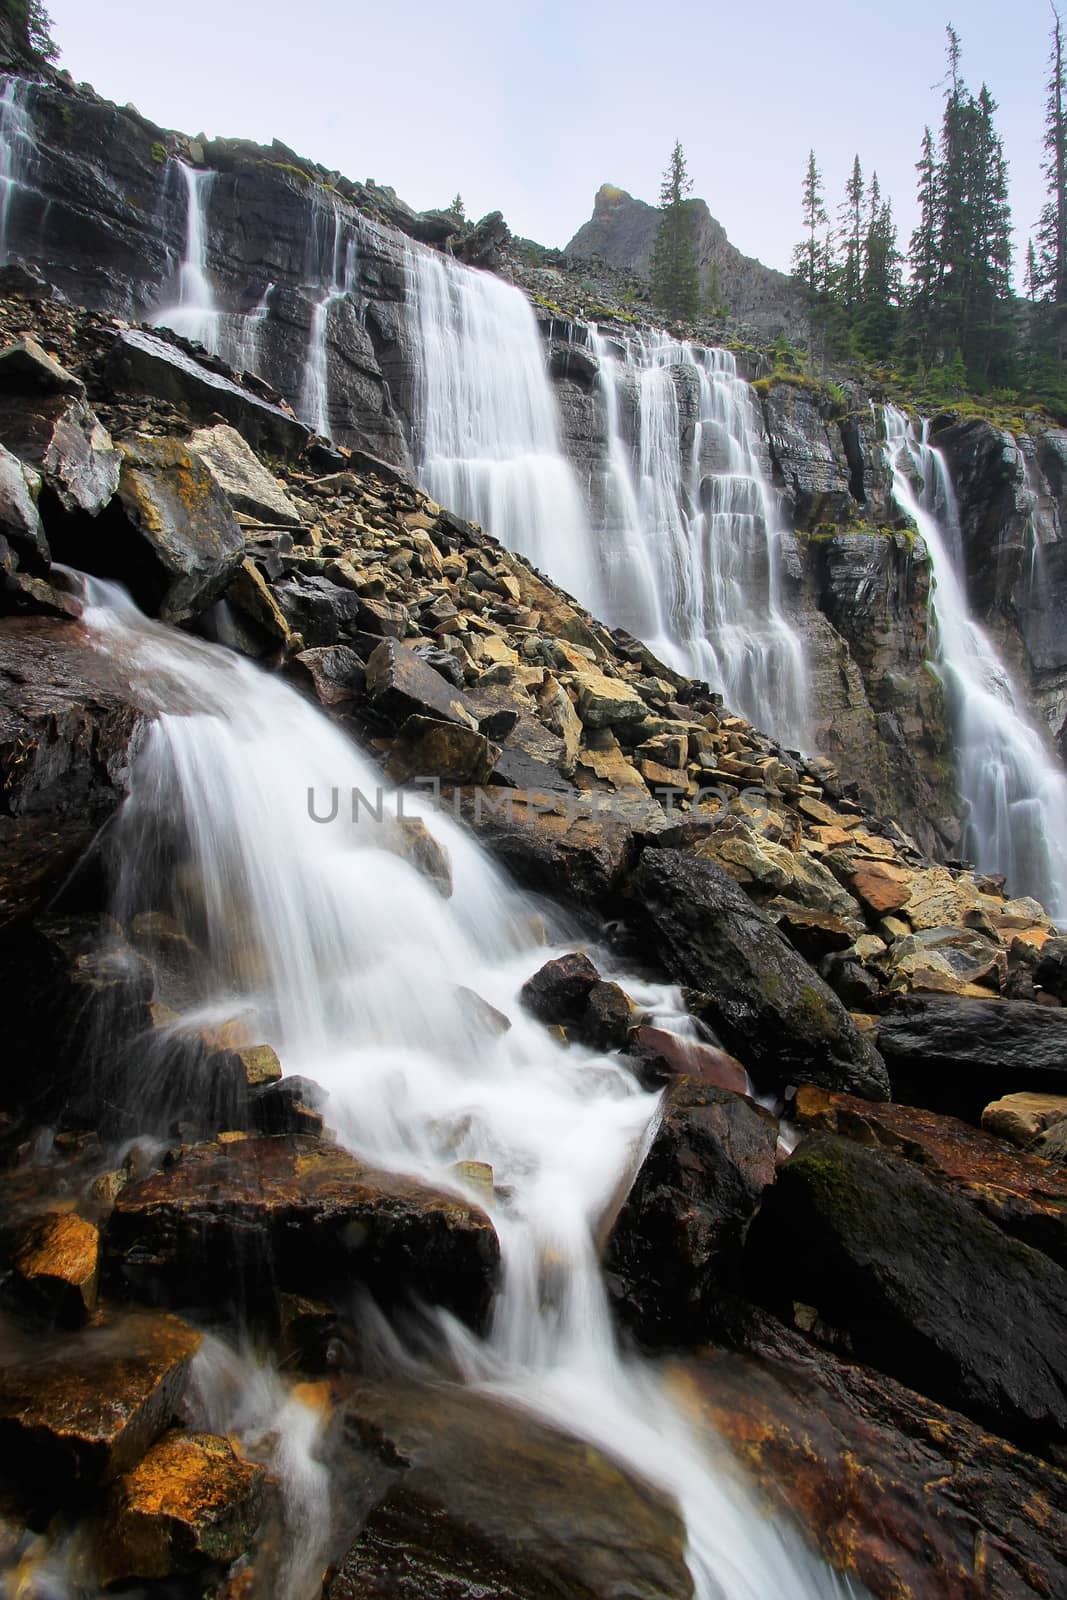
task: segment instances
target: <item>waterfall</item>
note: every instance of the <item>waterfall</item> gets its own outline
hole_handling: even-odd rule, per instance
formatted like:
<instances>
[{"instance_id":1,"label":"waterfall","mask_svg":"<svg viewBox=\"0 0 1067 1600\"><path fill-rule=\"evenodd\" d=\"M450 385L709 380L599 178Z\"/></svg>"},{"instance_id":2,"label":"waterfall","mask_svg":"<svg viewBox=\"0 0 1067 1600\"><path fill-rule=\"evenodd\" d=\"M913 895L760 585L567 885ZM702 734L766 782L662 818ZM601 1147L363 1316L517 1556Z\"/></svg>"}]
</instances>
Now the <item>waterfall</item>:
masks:
<instances>
[{"instance_id":1,"label":"waterfall","mask_svg":"<svg viewBox=\"0 0 1067 1600\"><path fill-rule=\"evenodd\" d=\"M11 209L18 193L29 189L27 178L35 148L35 133L27 102L31 86L27 81L16 77L5 77L0 95L0 266L9 262L8 231Z\"/></svg>"},{"instance_id":2,"label":"waterfall","mask_svg":"<svg viewBox=\"0 0 1067 1600\"><path fill-rule=\"evenodd\" d=\"M198 932L226 1009L249 1006L290 1072L309 1074L330 1092L331 1123L348 1147L371 1162L457 1188L456 1160L490 1161L496 1190L469 1194L489 1210L501 1242L504 1269L491 1332L483 1342L443 1319L440 1338L468 1379L593 1442L675 1497L687 1521L689 1557L699 1600L828 1600L854 1592L813 1555L797 1532L754 1498L721 1441L695 1430L672 1401L656 1369L619 1351L594 1245L598 1221L635 1157L657 1107L621 1058L561 1046L516 1003L521 982L557 949L537 945L529 903L458 826L428 807L420 814L451 859L455 892L446 901L397 850L397 826L370 806L323 823L311 815L328 816L330 790L374 796L382 777L331 722L283 682L236 656L143 619L115 586L93 582L85 622L99 649L118 658L161 709L133 766L129 799L118 822L125 904L168 910ZM627 988L666 1026L683 1027L679 992L626 978ZM496 1034L462 996L462 984L511 1016L511 1031ZM307 1591L292 1589L284 1600L308 1600Z\"/></svg>"},{"instance_id":3,"label":"waterfall","mask_svg":"<svg viewBox=\"0 0 1067 1600\"><path fill-rule=\"evenodd\" d=\"M312 224L308 236L305 270L306 281L321 291L313 308L298 412L304 422L325 438L333 437L329 413L329 353L327 341L330 311L333 305L351 294L356 280L358 257L357 241L354 235L345 242L342 218L336 200L326 207L316 200L313 204Z\"/></svg>"},{"instance_id":4,"label":"waterfall","mask_svg":"<svg viewBox=\"0 0 1067 1600\"><path fill-rule=\"evenodd\" d=\"M590 524L574 472L563 451L553 394L532 308L523 294L493 275L466 268L427 248L411 246L407 254L408 298L412 308L416 350L414 444L423 483L439 502L484 526L510 548L520 551L584 604L600 611Z\"/></svg>"},{"instance_id":5,"label":"waterfall","mask_svg":"<svg viewBox=\"0 0 1067 1600\"><path fill-rule=\"evenodd\" d=\"M199 344L213 354L218 354L220 343L220 314L207 268L207 242L206 207L217 173L196 168L178 159L175 164L182 174L185 203L185 237L184 254L179 268L177 301L157 311L152 320Z\"/></svg>"},{"instance_id":6,"label":"waterfall","mask_svg":"<svg viewBox=\"0 0 1067 1600\"><path fill-rule=\"evenodd\" d=\"M655 330L626 336L623 345L592 329L589 342L599 361L608 446L602 517L594 535L603 554L606 615L641 635L675 669L721 687L728 705L793 747L807 744L806 669L802 639L784 615L781 599L782 511L760 461L760 425L751 386L738 376L732 353L683 343ZM627 429L620 394L632 414ZM691 429L691 444L683 448L684 434Z\"/></svg>"},{"instance_id":7,"label":"waterfall","mask_svg":"<svg viewBox=\"0 0 1067 1600\"><path fill-rule=\"evenodd\" d=\"M524 294L490 274L473 271L423 247L408 248L408 289L415 335L415 447L423 481L438 500L481 524L530 559L610 625L629 628L679 671L709 680L735 709L791 746L807 743L806 674L802 640L784 616L780 595L782 517L760 462L759 423L751 387L739 378L730 353L687 345L655 332L628 336L621 347L594 329L584 330L599 365L598 389L606 448L602 475L587 506L562 445L556 403L532 309Z\"/></svg>"},{"instance_id":8,"label":"waterfall","mask_svg":"<svg viewBox=\"0 0 1067 1600\"><path fill-rule=\"evenodd\" d=\"M964 847L982 872L1005 875L1011 893L1035 896L1057 920L1067 920L1067 777L1029 716L1026 705L989 638L971 614L965 588L962 540L954 490L943 456L928 443L928 422L918 436L908 419L892 406L884 407L886 447L897 503L914 521L926 543L935 581L932 603L937 625L939 662L955 737L960 791L966 807Z\"/></svg>"},{"instance_id":9,"label":"waterfall","mask_svg":"<svg viewBox=\"0 0 1067 1600\"><path fill-rule=\"evenodd\" d=\"M268 283L256 305L246 314L232 319L235 325L230 332L223 353L226 360L239 372L257 373L259 366L259 337L261 326L269 317L270 299L275 283Z\"/></svg>"}]
</instances>

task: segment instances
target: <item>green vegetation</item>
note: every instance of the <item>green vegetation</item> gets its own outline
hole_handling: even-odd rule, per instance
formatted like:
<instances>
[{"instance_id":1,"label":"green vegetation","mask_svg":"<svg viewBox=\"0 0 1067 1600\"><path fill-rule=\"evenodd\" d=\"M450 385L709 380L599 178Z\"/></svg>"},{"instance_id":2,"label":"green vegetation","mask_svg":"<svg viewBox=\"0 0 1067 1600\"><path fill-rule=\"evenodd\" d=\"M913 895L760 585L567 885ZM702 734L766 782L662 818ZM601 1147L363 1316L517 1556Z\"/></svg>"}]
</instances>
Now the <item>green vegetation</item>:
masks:
<instances>
[{"instance_id":1,"label":"green vegetation","mask_svg":"<svg viewBox=\"0 0 1067 1600\"><path fill-rule=\"evenodd\" d=\"M166 147L159 141L154 141L151 147L151 159L157 164L163 165L168 160L168 153Z\"/></svg>"},{"instance_id":2,"label":"green vegetation","mask_svg":"<svg viewBox=\"0 0 1067 1600\"><path fill-rule=\"evenodd\" d=\"M686 200L692 188L680 142L676 142L661 185L660 204L661 217L653 248L650 269L652 298L656 304L676 318L693 318L699 310L700 294L696 255L692 240L692 217Z\"/></svg>"},{"instance_id":3,"label":"green vegetation","mask_svg":"<svg viewBox=\"0 0 1067 1600\"><path fill-rule=\"evenodd\" d=\"M0 0L6 14L18 32L22 34L31 53L43 61L52 63L58 59L60 51L52 35L52 20L41 0Z\"/></svg>"},{"instance_id":4,"label":"green vegetation","mask_svg":"<svg viewBox=\"0 0 1067 1600\"><path fill-rule=\"evenodd\" d=\"M917 164L919 216L905 259L898 248L891 204L883 199L876 173L866 182L859 154L854 157L835 225L831 223L815 153L810 151L802 182L803 237L794 249L793 272L808 292L819 342L831 360L894 370L890 389L905 392L925 409L949 406L965 414L997 416L998 424L1022 432L1027 412L1039 408L1067 421L1067 64L1060 15L1054 7L1046 107L1045 162L1048 199L1026 253L1026 299L1012 289L1012 229L1003 146L995 125L996 103L985 83L975 94L962 81L960 36L949 26L943 114L938 135L926 128Z\"/></svg>"}]
</instances>

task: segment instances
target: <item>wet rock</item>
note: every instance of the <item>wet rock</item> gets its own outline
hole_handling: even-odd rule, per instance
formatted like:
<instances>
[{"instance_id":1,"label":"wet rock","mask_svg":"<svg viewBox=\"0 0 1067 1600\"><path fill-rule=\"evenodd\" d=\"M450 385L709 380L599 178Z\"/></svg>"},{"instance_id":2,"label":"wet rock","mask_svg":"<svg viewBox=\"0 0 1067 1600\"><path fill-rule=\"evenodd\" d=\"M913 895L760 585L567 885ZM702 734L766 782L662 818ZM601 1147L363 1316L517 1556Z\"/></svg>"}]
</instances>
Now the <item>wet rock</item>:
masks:
<instances>
[{"instance_id":1,"label":"wet rock","mask_svg":"<svg viewBox=\"0 0 1067 1600\"><path fill-rule=\"evenodd\" d=\"M747 1066L759 1084L780 1087L797 1082L813 1082L879 1099L888 1095L888 1079L879 1053L860 1035L841 1002L778 932L770 920L717 864L673 850L647 848L630 880L631 917L643 930L647 943L675 979L702 993L700 1013L725 1046Z\"/></svg>"},{"instance_id":2,"label":"wet rock","mask_svg":"<svg viewBox=\"0 0 1067 1600\"><path fill-rule=\"evenodd\" d=\"M356 652L344 644L298 652L293 662L308 675L319 703L325 706L343 705L361 698L365 683L365 669Z\"/></svg>"},{"instance_id":3,"label":"wet rock","mask_svg":"<svg viewBox=\"0 0 1067 1600\"><path fill-rule=\"evenodd\" d=\"M587 956L580 953L572 953L548 962L523 984L520 995L523 1006L544 1023L568 1025L575 1023L585 1012L591 993L601 981L597 969Z\"/></svg>"},{"instance_id":4,"label":"wet rock","mask_svg":"<svg viewBox=\"0 0 1067 1600\"><path fill-rule=\"evenodd\" d=\"M264 1084L253 1090L248 1097L248 1119L251 1130L274 1136L302 1135L317 1137L322 1134L324 1125L322 1110L326 1097L320 1087L311 1080L298 1075L290 1075L280 1080Z\"/></svg>"},{"instance_id":5,"label":"wet rock","mask_svg":"<svg viewBox=\"0 0 1067 1600\"><path fill-rule=\"evenodd\" d=\"M361 602L358 595L319 574L298 573L272 586L272 594L290 629L300 635L305 644L315 649L332 647L344 639L354 640L359 632L358 617Z\"/></svg>"},{"instance_id":6,"label":"wet rock","mask_svg":"<svg viewBox=\"0 0 1067 1600\"><path fill-rule=\"evenodd\" d=\"M41 482L40 475L26 466L7 450L0 445L0 531L22 566L38 572L47 572L50 553L37 505Z\"/></svg>"},{"instance_id":7,"label":"wet rock","mask_svg":"<svg viewBox=\"0 0 1067 1600\"><path fill-rule=\"evenodd\" d=\"M248 1549L254 1538L263 1506L266 1475L262 1467L238 1455L229 1440L208 1434L173 1431L155 1444L133 1470L119 1479L112 1488L103 1540L107 1583L163 1579L210 1565L227 1566Z\"/></svg>"},{"instance_id":8,"label":"wet rock","mask_svg":"<svg viewBox=\"0 0 1067 1600\"><path fill-rule=\"evenodd\" d=\"M78 395L84 397L85 385L44 350L32 336L24 335L0 351L0 395Z\"/></svg>"},{"instance_id":9,"label":"wet rock","mask_svg":"<svg viewBox=\"0 0 1067 1600\"><path fill-rule=\"evenodd\" d=\"M479 732L457 723L412 715L401 726L391 749L386 770L392 782L403 784L419 779L439 778L442 782L461 784L481 784L487 781L501 750Z\"/></svg>"},{"instance_id":10,"label":"wet rock","mask_svg":"<svg viewBox=\"0 0 1067 1600\"><path fill-rule=\"evenodd\" d=\"M41 399L28 406L25 401L0 396L0 442L24 463L39 472L62 511L96 518L114 497L119 483L121 455L95 413L81 399L59 396Z\"/></svg>"},{"instance_id":11,"label":"wet rock","mask_svg":"<svg viewBox=\"0 0 1067 1600\"><path fill-rule=\"evenodd\" d=\"M1044 944L1034 968L1034 981L1043 989L1067 1005L1067 938L1052 938Z\"/></svg>"},{"instance_id":12,"label":"wet rock","mask_svg":"<svg viewBox=\"0 0 1067 1600\"><path fill-rule=\"evenodd\" d=\"M445 1306L475 1325L485 1316L494 1281L500 1247L488 1218L474 1206L409 1178L375 1171L336 1146L297 1136L203 1145L190 1149L168 1170L126 1187L117 1199L105 1233L105 1279L126 1292L172 1304L225 1305L238 1297L252 1314L272 1314L276 1288L321 1295L333 1288L349 1293L359 1284L391 1306L414 1298Z\"/></svg>"},{"instance_id":13,"label":"wet rock","mask_svg":"<svg viewBox=\"0 0 1067 1600\"><path fill-rule=\"evenodd\" d=\"M435 837L421 818L401 818L398 822L396 849L431 881L444 898L450 898L453 888L451 861L448 851Z\"/></svg>"},{"instance_id":14,"label":"wet rock","mask_svg":"<svg viewBox=\"0 0 1067 1600\"><path fill-rule=\"evenodd\" d=\"M625 1044L638 1012L630 998L618 984L611 982L597 982L589 993L584 1010L578 1021L575 1031L578 1038L594 1050L603 1051L621 1049Z\"/></svg>"},{"instance_id":15,"label":"wet rock","mask_svg":"<svg viewBox=\"0 0 1067 1600\"><path fill-rule=\"evenodd\" d=\"M175 345L141 330L126 330L116 338L107 362L107 376L119 392L140 392L181 407L194 421L212 421L219 415L235 427L253 448L291 460L298 455L309 437L309 430L288 412L264 400L203 365Z\"/></svg>"},{"instance_id":16,"label":"wet rock","mask_svg":"<svg viewBox=\"0 0 1067 1600\"><path fill-rule=\"evenodd\" d=\"M686 1565L684 1527L672 1503L585 1442L550 1428L522 1411L470 1392L393 1380L379 1385L360 1384L351 1391L346 1406L346 1424L389 1469L394 1480L326 1588L327 1600L470 1600L491 1594L497 1600L544 1600L548 1596L601 1596L632 1600L690 1600L693 1585Z\"/></svg>"},{"instance_id":17,"label":"wet rock","mask_svg":"<svg viewBox=\"0 0 1067 1600\"><path fill-rule=\"evenodd\" d=\"M120 578L132 591L143 608L169 622L180 623L196 616L216 600L234 577L244 557L244 537L221 490L204 464L177 440L141 437L122 446L123 468L118 497L123 515L100 524L100 540L89 545L85 563L102 575Z\"/></svg>"},{"instance_id":18,"label":"wet rock","mask_svg":"<svg viewBox=\"0 0 1067 1600\"><path fill-rule=\"evenodd\" d=\"M413 650L395 640L385 639L371 654L366 664L367 691L375 710L397 727L412 715L457 723L477 731L478 717L468 706L464 695L440 673L420 659Z\"/></svg>"},{"instance_id":19,"label":"wet rock","mask_svg":"<svg viewBox=\"0 0 1067 1600\"><path fill-rule=\"evenodd\" d=\"M501 788L495 792L478 789L455 791L460 816L524 886L598 908L620 887L634 854L633 829L621 816L606 814L572 793L559 795L549 792Z\"/></svg>"},{"instance_id":20,"label":"wet rock","mask_svg":"<svg viewBox=\"0 0 1067 1600\"><path fill-rule=\"evenodd\" d=\"M1006 1095L986 1106L982 1112L981 1125L988 1133L1017 1145L1025 1147L1050 1127L1067 1118L1067 1096L1024 1092L1018 1092Z\"/></svg>"},{"instance_id":21,"label":"wet rock","mask_svg":"<svg viewBox=\"0 0 1067 1600\"><path fill-rule=\"evenodd\" d=\"M836 1331L852 1355L1040 1454L1061 1447L1067 1438L1067 1381L1060 1356L1067 1333L1067 1272L1044 1255L1009 1237L965 1200L938 1187L910 1161L824 1134L808 1136L780 1169L750 1232L745 1263L746 1281L770 1307L790 1317L796 1302L815 1309L821 1327Z\"/></svg>"},{"instance_id":22,"label":"wet rock","mask_svg":"<svg viewBox=\"0 0 1067 1600\"><path fill-rule=\"evenodd\" d=\"M1055 1093L1067 1086L1067 1012L1047 1009L1020 1001L911 995L900 1000L879 1020L875 1038L890 1072L895 1097L978 1122L984 1106L1009 1084L1013 1089Z\"/></svg>"},{"instance_id":23,"label":"wet rock","mask_svg":"<svg viewBox=\"0 0 1067 1600\"><path fill-rule=\"evenodd\" d=\"M797 1093L792 1117L802 1127L840 1134L862 1144L883 1149L915 1162L932 1181L967 1200L1009 1234L1042 1251L1067 1268L1067 1179L1047 1162L1031 1154L1024 1155L962 1121L915 1107L890 1103L874 1105L847 1095L831 1094L812 1086L802 1086Z\"/></svg>"},{"instance_id":24,"label":"wet rock","mask_svg":"<svg viewBox=\"0 0 1067 1600\"><path fill-rule=\"evenodd\" d=\"M136 1312L110 1316L74 1335L58 1336L7 1352L0 1366L0 1445L8 1472L43 1505L53 1505L72 1491L82 1494L132 1468L167 1425L184 1391L189 1363L200 1343L200 1334L179 1319L163 1313Z\"/></svg>"},{"instance_id":25,"label":"wet rock","mask_svg":"<svg viewBox=\"0 0 1067 1600\"><path fill-rule=\"evenodd\" d=\"M292 643L292 630L255 562L245 557L240 564L232 580L225 590L222 599L229 612L231 635L220 634L221 641L258 659L279 645L288 646ZM242 622L252 627L239 627Z\"/></svg>"},{"instance_id":26,"label":"wet rock","mask_svg":"<svg viewBox=\"0 0 1067 1600\"><path fill-rule=\"evenodd\" d=\"M298 528L304 520L293 502L236 429L226 424L218 424L213 427L194 431L188 442L190 450L204 463L233 508L264 523Z\"/></svg>"},{"instance_id":27,"label":"wet rock","mask_svg":"<svg viewBox=\"0 0 1067 1600\"><path fill-rule=\"evenodd\" d=\"M777 1120L743 1096L687 1078L676 1078L667 1089L660 1121L649 1149L610 1232L604 1255L611 1295L619 1315L644 1343L695 1343L707 1336L714 1302L764 1190L774 1182Z\"/></svg>"},{"instance_id":28,"label":"wet rock","mask_svg":"<svg viewBox=\"0 0 1067 1600\"><path fill-rule=\"evenodd\" d=\"M853 920L816 910L783 897L776 897L763 906L768 915L801 956L814 965L827 955L843 952L852 948L857 937L862 935L863 925Z\"/></svg>"},{"instance_id":29,"label":"wet rock","mask_svg":"<svg viewBox=\"0 0 1067 1600\"><path fill-rule=\"evenodd\" d=\"M116 1084L111 1074L122 1046L149 1028L153 981L150 966L126 943L112 919L83 914L41 917L27 930L16 930L0 949L0 969L8 996L4 1069L0 1079L0 1095L8 1107L18 1107L40 1118L68 1115L76 1126L97 1126L114 1095ZM40 1072L40 1062L48 1062L48 1073Z\"/></svg>"},{"instance_id":30,"label":"wet rock","mask_svg":"<svg viewBox=\"0 0 1067 1600\"><path fill-rule=\"evenodd\" d=\"M632 1031L628 1046L629 1054L634 1058L637 1072L645 1086L657 1088L674 1078L683 1076L696 1079L709 1086L725 1089L740 1094L748 1094L751 1088L747 1073L741 1063L724 1051L705 1042L653 1026L641 1026Z\"/></svg>"},{"instance_id":31,"label":"wet rock","mask_svg":"<svg viewBox=\"0 0 1067 1600\"><path fill-rule=\"evenodd\" d=\"M99 1233L96 1227L73 1212L49 1215L37 1219L21 1232L13 1255L13 1269L17 1285L31 1305L59 1324L73 1328L82 1324L96 1305L99 1267Z\"/></svg>"},{"instance_id":32,"label":"wet rock","mask_svg":"<svg viewBox=\"0 0 1067 1600\"><path fill-rule=\"evenodd\" d=\"M674 1364L668 1372L672 1392L700 1424L729 1441L768 1498L804 1527L827 1559L879 1600L989 1600L993 1595L1045 1600L1058 1594L1067 1558L1067 1475L874 1370L838 1358L765 1317L750 1315L740 1336L741 1350L706 1349L697 1360Z\"/></svg>"}]
</instances>

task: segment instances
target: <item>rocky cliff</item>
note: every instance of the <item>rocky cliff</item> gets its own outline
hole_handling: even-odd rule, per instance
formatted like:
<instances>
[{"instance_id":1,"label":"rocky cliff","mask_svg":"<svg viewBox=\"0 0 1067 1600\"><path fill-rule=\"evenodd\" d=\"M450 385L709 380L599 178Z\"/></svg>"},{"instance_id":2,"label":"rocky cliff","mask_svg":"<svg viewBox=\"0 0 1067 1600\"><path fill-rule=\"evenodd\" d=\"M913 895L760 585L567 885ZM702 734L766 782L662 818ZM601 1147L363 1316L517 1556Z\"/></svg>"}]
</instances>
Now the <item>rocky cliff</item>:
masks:
<instances>
[{"instance_id":1,"label":"rocky cliff","mask_svg":"<svg viewBox=\"0 0 1067 1600\"><path fill-rule=\"evenodd\" d=\"M592 497L603 477L607 444L602 386L579 309L625 334L635 317L622 303L590 308L579 273L529 269L506 251L506 230L497 217L473 232L438 214L417 216L388 190L317 169L279 144L265 149L234 140L200 144L60 80L21 86L3 130L16 159L2 251L31 294L35 273L72 301L133 321L174 307L188 324L191 173L201 175L202 269L213 289L210 311L192 306L195 325L219 358L289 401L305 419L322 421L335 442L411 468L415 370L408 311L408 253L414 241L430 240L507 271L533 288L569 451ZM782 545L786 606L807 644L816 742L874 806L894 814L930 853L950 857L960 846L960 809L939 683L932 669L927 555L895 505L867 394L781 372L754 346L737 354L761 394L765 470L782 495L788 528ZM982 421L955 423L946 415L935 429L958 482L967 574L975 605L1056 739L1067 738L1067 684L1062 623L1067 581L1061 532L1066 436L1052 427L1016 441ZM709 216L701 234L733 311L767 327L790 325L798 300L790 281L738 255ZM580 239L628 262L646 260L657 212L607 188Z\"/></svg>"},{"instance_id":2,"label":"rocky cliff","mask_svg":"<svg viewBox=\"0 0 1067 1600\"><path fill-rule=\"evenodd\" d=\"M686 202L703 293L709 304L728 308L731 316L754 327L768 342L781 332L806 342L809 327L805 299L797 285L786 275L742 254L731 242L702 199ZM660 213L657 208L610 184L603 184L594 198L593 214L565 247L565 254L580 260L600 259L612 268L627 270L647 280Z\"/></svg>"}]
</instances>

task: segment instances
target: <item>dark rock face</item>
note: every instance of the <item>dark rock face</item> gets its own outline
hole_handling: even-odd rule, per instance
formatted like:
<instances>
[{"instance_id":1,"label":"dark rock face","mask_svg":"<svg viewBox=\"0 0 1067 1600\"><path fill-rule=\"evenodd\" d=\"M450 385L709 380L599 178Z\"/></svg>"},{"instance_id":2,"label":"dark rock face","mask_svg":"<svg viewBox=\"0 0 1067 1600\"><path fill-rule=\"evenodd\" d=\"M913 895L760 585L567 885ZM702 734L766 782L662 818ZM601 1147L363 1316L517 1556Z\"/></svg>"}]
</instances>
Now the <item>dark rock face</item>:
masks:
<instances>
[{"instance_id":1,"label":"dark rock face","mask_svg":"<svg viewBox=\"0 0 1067 1600\"><path fill-rule=\"evenodd\" d=\"M806 333L807 319L803 296L785 275L741 254L727 239L724 229L710 214L703 200L688 201L696 253L705 294L710 291L713 274L717 276L720 298L737 318L752 324L771 337L783 329L798 335ZM660 218L658 209L607 183L596 192L593 215L564 248L569 256L602 258L609 266L630 269L642 276L648 276L652 248Z\"/></svg>"},{"instance_id":2,"label":"dark rock face","mask_svg":"<svg viewBox=\"0 0 1067 1600\"><path fill-rule=\"evenodd\" d=\"M822 1325L845 1332L850 1350L861 1360L959 1410L997 1432L1039 1452L1061 1447L1067 1436L1067 1385L1059 1353L1067 1336L1067 1272L1040 1253L1010 1238L963 1200L936 1187L911 1162L823 1134L806 1139L782 1167L750 1233L745 1266L769 1304L790 1312L795 1301L815 1309Z\"/></svg>"},{"instance_id":3,"label":"dark rock face","mask_svg":"<svg viewBox=\"0 0 1067 1600\"><path fill-rule=\"evenodd\" d=\"M548 962L523 985L520 996L524 1006L542 1021L564 1024L576 1022L584 1011L592 991L600 981L598 971L588 957L575 953Z\"/></svg>"},{"instance_id":4,"label":"dark rock face","mask_svg":"<svg viewBox=\"0 0 1067 1600\"><path fill-rule=\"evenodd\" d=\"M614 1223L606 1245L605 1266L618 1315L647 1344L693 1344L707 1336L714 1299L764 1190L774 1182L777 1120L745 1097L683 1077L675 1080L667 1090L658 1128L632 1187Z\"/></svg>"},{"instance_id":5,"label":"dark rock face","mask_svg":"<svg viewBox=\"0 0 1067 1600\"><path fill-rule=\"evenodd\" d=\"M708 1424L732 1443L770 1498L795 1516L835 1567L855 1576L877 1600L986 1600L993 1595L1045 1600L1060 1593L1067 1556L1067 1475L879 1373L838 1358L765 1317L748 1317L739 1337L740 1351L706 1350L696 1362L677 1363L671 1374Z\"/></svg>"},{"instance_id":6,"label":"dark rock face","mask_svg":"<svg viewBox=\"0 0 1067 1600\"><path fill-rule=\"evenodd\" d=\"M126 1187L118 1197L105 1234L105 1278L116 1288L172 1304L213 1304L241 1301L255 1314L270 1314L276 1289L350 1292L359 1283L391 1305L416 1296L478 1324L484 1319L493 1287L500 1247L488 1218L474 1205L410 1179L371 1170L337 1147L297 1136L204 1145L189 1150L171 1169Z\"/></svg>"},{"instance_id":7,"label":"dark rock face","mask_svg":"<svg viewBox=\"0 0 1067 1600\"><path fill-rule=\"evenodd\" d=\"M93 650L84 631L74 622L38 617L0 619L0 760L4 775L0 807L0 926L24 915L56 889L124 797L142 712L120 669Z\"/></svg>"},{"instance_id":8,"label":"dark rock face","mask_svg":"<svg viewBox=\"0 0 1067 1600\"><path fill-rule=\"evenodd\" d=\"M888 1079L879 1053L857 1031L843 1005L733 880L717 864L673 850L646 849L632 877L633 915L671 973L679 981L701 992L700 1012L726 1045L750 1070L758 1083L781 1088L796 1082L813 1082L878 1099L888 1095Z\"/></svg>"},{"instance_id":9,"label":"dark rock face","mask_svg":"<svg viewBox=\"0 0 1067 1600\"><path fill-rule=\"evenodd\" d=\"M877 1041L890 1072L895 1095L978 1122L983 1107L1008 1089L1062 1092L1067 1084L1067 1010L1043 1008L1023 1002L937 996L903 998L878 1024Z\"/></svg>"},{"instance_id":10,"label":"dark rock face","mask_svg":"<svg viewBox=\"0 0 1067 1600\"><path fill-rule=\"evenodd\" d=\"M470 1600L491 1594L501 1600L542 1600L562 1596L639 1600L690 1600L693 1585L685 1561L685 1535L680 1516L667 1500L584 1442L554 1430L522 1412L467 1391L401 1382L355 1385L346 1399L346 1427L386 1464L393 1481L325 1589L328 1600Z\"/></svg>"}]
</instances>

